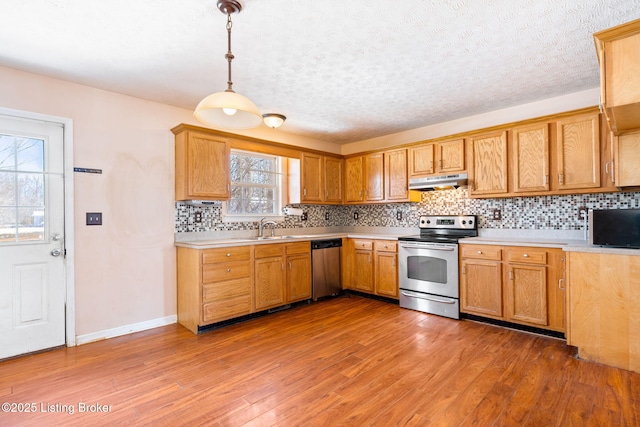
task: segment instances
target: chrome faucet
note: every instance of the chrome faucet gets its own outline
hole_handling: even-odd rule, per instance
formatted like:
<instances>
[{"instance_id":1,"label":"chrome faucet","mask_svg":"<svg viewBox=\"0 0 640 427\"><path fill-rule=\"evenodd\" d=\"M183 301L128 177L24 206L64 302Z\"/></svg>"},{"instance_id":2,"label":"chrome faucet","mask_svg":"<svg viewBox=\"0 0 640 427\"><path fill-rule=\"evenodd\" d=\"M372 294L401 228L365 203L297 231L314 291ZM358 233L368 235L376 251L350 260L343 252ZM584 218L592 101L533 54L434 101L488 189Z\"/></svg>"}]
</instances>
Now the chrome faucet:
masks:
<instances>
[{"instance_id":1,"label":"chrome faucet","mask_svg":"<svg viewBox=\"0 0 640 427\"><path fill-rule=\"evenodd\" d=\"M262 217L259 222L258 237L263 237L264 227L264 226L269 225L271 225L271 236L273 237L275 234L275 229L277 225L276 222L272 221L265 221L266 217Z\"/></svg>"}]
</instances>

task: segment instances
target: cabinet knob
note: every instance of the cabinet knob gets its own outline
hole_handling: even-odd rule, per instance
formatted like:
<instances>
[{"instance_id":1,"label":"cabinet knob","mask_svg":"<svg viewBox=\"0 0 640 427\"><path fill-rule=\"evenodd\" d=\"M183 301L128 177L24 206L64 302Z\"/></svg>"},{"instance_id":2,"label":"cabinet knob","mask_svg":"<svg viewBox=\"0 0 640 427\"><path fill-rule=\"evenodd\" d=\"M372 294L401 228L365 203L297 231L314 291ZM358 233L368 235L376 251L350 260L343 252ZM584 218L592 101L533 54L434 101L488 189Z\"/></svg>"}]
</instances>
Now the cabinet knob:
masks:
<instances>
[{"instance_id":1,"label":"cabinet knob","mask_svg":"<svg viewBox=\"0 0 640 427\"><path fill-rule=\"evenodd\" d=\"M482 254L482 251L477 251L477 254Z\"/></svg>"},{"instance_id":2,"label":"cabinet knob","mask_svg":"<svg viewBox=\"0 0 640 427\"><path fill-rule=\"evenodd\" d=\"M229 253L227 253L226 256L229 257L232 255Z\"/></svg>"},{"instance_id":3,"label":"cabinet knob","mask_svg":"<svg viewBox=\"0 0 640 427\"><path fill-rule=\"evenodd\" d=\"M525 253L524 255L523 253L523 257L525 258L528 258L529 256L529 255Z\"/></svg>"},{"instance_id":4,"label":"cabinet knob","mask_svg":"<svg viewBox=\"0 0 640 427\"><path fill-rule=\"evenodd\" d=\"M227 272L231 272L231 269L229 268L228 267Z\"/></svg>"},{"instance_id":5,"label":"cabinet knob","mask_svg":"<svg viewBox=\"0 0 640 427\"><path fill-rule=\"evenodd\" d=\"M385 244L382 246L385 248L389 247Z\"/></svg>"}]
</instances>

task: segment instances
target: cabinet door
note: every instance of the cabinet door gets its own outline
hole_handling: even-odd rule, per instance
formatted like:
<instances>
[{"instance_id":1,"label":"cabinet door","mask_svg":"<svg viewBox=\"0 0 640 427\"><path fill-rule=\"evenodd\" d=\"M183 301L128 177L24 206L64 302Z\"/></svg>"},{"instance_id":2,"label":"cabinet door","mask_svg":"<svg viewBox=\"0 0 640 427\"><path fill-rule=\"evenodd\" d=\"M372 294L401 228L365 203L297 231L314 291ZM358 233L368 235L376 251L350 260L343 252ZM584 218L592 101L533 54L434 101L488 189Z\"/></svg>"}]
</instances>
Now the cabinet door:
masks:
<instances>
[{"instance_id":1,"label":"cabinet door","mask_svg":"<svg viewBox=\"0 0 640 427\"><path fill-rule=\"evenodd\" d=\"M397 260L397 254L390 252L375 252L375 293L379 295L386 296L394 298L398 298L398 283Z\"/></svg>"},{"instance_id":2,"label":"cabinet door","mask_svg":"<svg viewBox=\"0 0 640 427\"><path fill-rule=\"evenodd\" d=\"M255 276L254 280L255 292L255 310L257 311L286 304L285 303L284 280L285 280L284 261L283 257L274 257L270 258L255 259Z\"/></svg>"},{"instance_id":3,"label":"cabinet door","mask_svg":"<svg viewBox=\"0 0 640 427\"><path fill-rule=\"evenodd\" d=\"M557 148L556 152L558 169L557 174L558 189L570 189L593 188L600 186L600 141L599 116L597 113L568 118L557 122Z\"/></svg>"},{"instance_id":4,"label":"cabinet door","mask_svg":"<svg viewBox=\"0 0 640 427\"><path fill-rule=\"evenodd\" d=\"M548 131L549 125L546 123L531 126L519 127L513 129L513 137L511 140L511 146L512 166L511 171L513 178L513 191L517 193L531 191L549 191L549 138Z\"/></svg>"},{"instance_id":5,"label":"cabinet door","mask_svg":"<svg viewBox=\"0 0 640 427\"><path fill-rule=\"evenodd\" d=\"M302 189L301 202L321 202L323 199L322 188L323 190L322 175L322 171L323 161L322 156L315 154L302 152L301 159L301 163L302 171L301 175L302 179Z\"/></svg>"},{"instance_id":6,"label":"cabinet door","mask_svg":"<svg viewBox=\"0 0 640 427\"><path fill-rule=\"evenodd\" d=\"M311 275L311 254L300 254L298 255L287 256L287 302L292 302L312 298Z\"/></svg>"},{"instance_id":7,"label":"cabinet door","mask_svg":"<svg viewBox=\"0 0 640 427\"><path fill-rule=\"evenodd\" d=\"M184 131L176 136L176 200L183 200L202 199L209 200L228 200L230 196L230 144L226 139L214 137L206 134L189 131Z\"/></svg>"},{"instance_id":8,"label":"cabinet door","mask_svg":"<svg viewBox=\"0 0 640 427\"><path fill-rule=\"evenodd\" d=\"M547 267L538 265L529 265L507 264L508 269L506 282L507 306L506 320L529 323L544 326L548 325L547 306Z\"/></svg>"},{"instance_id":9,"label":"cabinet door","mask_svg":"<svg viewBox=\"0 0 640 427\"><path fill-rule=\"evenodd\" d=\"M409 149L409 175L412 177L419 177L432 174L435 172L434 163L434 144L420 145L422 146L413 147Z\"/></svg>"},{"instance_id":10,"label":"cabinet door","mask_svg":"<svg viewBox=\"0 0 640 427\"><path fill-rule=\"evenodd\" d=\"M615 179L615 184L620 187L635 186L640 186L640 132L624 134L614 138L614 157Z\"/></svg>"},{"instance_id":11,"label":"cabinet door","mask_svg":"<svg viewBox=\"0 0 640 427\"><path fill-rule=\"evenodd\" d=\"M461 267L461 293L460 297L461 311L468 313L497 318L502 318L503 314L502 285L502 281L501 262L495 261L490 261L463 259Z\"/></svg>"},{"instance_id":12,"label":"cabinet door","mask_svg":"<svg viewBox=\"0 0 640 427\"><path fill-rule=\"evenodd\" d=\"M345 159L345 200L347 203L362 202L364 199L364 162L362 156L358 156Z\"/></svg>"},{"instance_id":13,"label":"cabinet door","mask_svg":"<svg viewBox=\"0 0 640 427\"><path fill-rule=\"evenodd\" d=\"M445 141L441 142L436 145L437 171L440 172L457 172L465 170L464 139L459 139L457 140Z\"/></svg>"},{"instance_id":14,"label":"cabinet door","mask_svg":"<svg viewBox=\"0 0 640 427\"><path fill-rule=\"evenodd\" d=\"M391 201L400 201L407 200L409 196L408 187L407 151L405 148L400 150L395 150L384 153L385 158L384 162L385 172L386 190L385 199Z\"/></svg>"},{"instance_id":15,"label":"cabinet door","mask_svg":"<svg viewBox=\"0 0 640 427\"><path fill-rule=\"evenodd\" d=\"M471 164L470 165L470 193L473 195L480 195L506 193L508 191L507 182L507 135L505 131L474 137L470 139Z\"/></svg>"},{"instance_id":16,"label":"cabinet door","mask_svg":"<svg viewBox=\"0 0 640 427\"><path fill-rule=\"evenodd\" d=\"M354 256L353 258L354 262L352 266L353 277L352 280L353 289L366 292L374 292L373 269L372 251L368 250L355 250Z\"/></svg>"},{"instance_id":17,"label":"cabinet door","mask_svg":"<svg viewBox=\"0 0 640 427\"><path fill-rule=\"evenodd\" d=\"M344 160L330 157L324 157L324 182L325 188L324 201L330 203L342 203L343 195L342 188L343 190L343 161Z\"/></svg>"},{"instance_id":18,"label":"cabinet door","mask_svg":"<svg viewBox=\"0 0 640 427\"><path fill-rule=\"evenodd\" d=\"M365 156L364 160L365 182L365 199L368 201L380 201L384 199L384 158L383 153L376 153Z\"/></svg>"}]
</instances>

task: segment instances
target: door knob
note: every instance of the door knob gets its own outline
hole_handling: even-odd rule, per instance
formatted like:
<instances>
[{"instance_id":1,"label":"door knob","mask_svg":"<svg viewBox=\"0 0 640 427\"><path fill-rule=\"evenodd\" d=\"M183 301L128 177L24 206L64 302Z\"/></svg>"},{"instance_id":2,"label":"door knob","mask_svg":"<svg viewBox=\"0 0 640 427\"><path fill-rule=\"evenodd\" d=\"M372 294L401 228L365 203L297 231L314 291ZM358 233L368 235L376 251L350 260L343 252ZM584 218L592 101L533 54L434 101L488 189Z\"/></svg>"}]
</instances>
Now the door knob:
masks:
<instances>
[{"instance_id":1,"label":"door knob","mask_svg":"<svg viewBox=\"0 0 640 427\"><path fill-rule=\"evenodd\" d=\"M53 249L50 253L52 256L57 257L61 255L61 251L58 249Z\"/></svg>"}]
</instances>

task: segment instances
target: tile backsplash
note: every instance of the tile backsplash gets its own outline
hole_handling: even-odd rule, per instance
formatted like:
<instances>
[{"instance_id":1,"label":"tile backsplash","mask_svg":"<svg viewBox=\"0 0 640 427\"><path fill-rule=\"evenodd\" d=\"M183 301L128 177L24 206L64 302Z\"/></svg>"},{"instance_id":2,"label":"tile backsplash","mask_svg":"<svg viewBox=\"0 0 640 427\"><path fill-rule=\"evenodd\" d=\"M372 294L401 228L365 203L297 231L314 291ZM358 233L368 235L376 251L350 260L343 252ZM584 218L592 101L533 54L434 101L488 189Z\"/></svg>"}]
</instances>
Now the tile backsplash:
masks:
<instances>
[{"instance_id":1,"label":"tile backsplash","mask_svg":"<svg viewBox=\"0 0 640 427\"><path fill-rule=\"evenodd\" d=\"M499 199L473 199L468 197L467 189L462 187L454 190L423 192L421 202L417 203L397 203L393 204L336 206L324 205L294 205L303 209L307 214L307 220L303 221L300 216L286 216L284 221L278 224L278 228L300 228L346 226L393 227L416 227L419 215L435 215L474 214L478 216L480 228L495 229L583 230L584 222L579 219L578 210L582 206L592 209L640 208L640 192L629 192L552 196L519 197ZM193 206L180 202L176 202L175 217L175 232L193 232L249 230L258 228L256 222L222 222L222 203L218 202L205 206ZM501 210L501 220L491 219L494 209ZM196 222L196 212L201 214L201 222ZM358 219L354 219L356 212Z\"/></svg>"}]
</instances>

